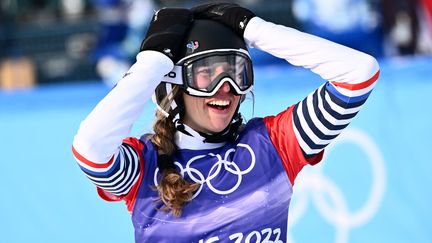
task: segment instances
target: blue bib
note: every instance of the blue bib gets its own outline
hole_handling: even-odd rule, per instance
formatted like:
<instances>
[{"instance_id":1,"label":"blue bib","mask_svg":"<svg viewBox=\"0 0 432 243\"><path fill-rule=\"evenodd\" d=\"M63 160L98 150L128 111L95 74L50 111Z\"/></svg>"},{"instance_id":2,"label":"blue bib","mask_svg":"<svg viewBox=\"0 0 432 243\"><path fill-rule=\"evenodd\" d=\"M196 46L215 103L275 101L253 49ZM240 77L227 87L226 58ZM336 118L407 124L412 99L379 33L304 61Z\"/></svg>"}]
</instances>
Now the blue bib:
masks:
<instances>
[{"instance_id":1,"label":"blue bib","mask_svg":"<svg viewBox=\"0 0 432 243\"><path fill-rule=\"evenodd\" d=\"M142 152L144 157L144 176L139 189L132 216L135 232L136 242L194 242L198 243L223 242L285 242L287 237L287 231L288 209L292 194L292 188L281 160L271 141L262 119L253 119L245 127L236 141L226 144L222 147L216 149L200 150L178 150L174 155L175 164L186 179L201 184L200 188L195 192L193 200L184 207L181 217L177 217L159 210L163 205L157 201L158 193L153 188L158 183L160 176L157 166L157 152L153 144L149 141L145 141L145 147Z\"/></svg>"}]
</instances>

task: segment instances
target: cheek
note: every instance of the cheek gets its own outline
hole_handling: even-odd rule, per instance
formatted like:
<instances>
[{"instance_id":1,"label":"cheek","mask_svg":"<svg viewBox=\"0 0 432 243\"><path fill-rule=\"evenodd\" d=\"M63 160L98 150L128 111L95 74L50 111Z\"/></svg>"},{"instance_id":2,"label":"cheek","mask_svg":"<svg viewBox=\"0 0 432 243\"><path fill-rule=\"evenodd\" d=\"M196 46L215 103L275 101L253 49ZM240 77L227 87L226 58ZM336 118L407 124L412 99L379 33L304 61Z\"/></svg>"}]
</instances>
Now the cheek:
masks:
<instances>
[{"instance_id":1,"label":"cheek","mask_svg":"<svg viewBox=\"0 0 432 243\"><path fill-rule=\"evenodd\" d=\"M185 96L184 99L186 113L192 116L191 118L193 118L194 114L196 114L202 110L203 102L201 98L190 96Z\"/></svg>"},{"instance_id":2,"label":"cheek","mask_svg":"<svg viewBox=\"0 0 432 243\"><path fill-rule=\"evenodd\" d=\"M196 78L196 86L201 89L204 89L208 87L210 83L210 78L208 76L198 75Z\"/></svg>"},{"instance_id":3,"label":"cheek","mask_svg":"<svg viewBox=\"0 0 432 243\"><path fill-rule=\"evenodd\" d=\"M240 102L241 96L236 96L234 102L234 106L237 107L238 106Z\"/></svg>"}]
</instances>

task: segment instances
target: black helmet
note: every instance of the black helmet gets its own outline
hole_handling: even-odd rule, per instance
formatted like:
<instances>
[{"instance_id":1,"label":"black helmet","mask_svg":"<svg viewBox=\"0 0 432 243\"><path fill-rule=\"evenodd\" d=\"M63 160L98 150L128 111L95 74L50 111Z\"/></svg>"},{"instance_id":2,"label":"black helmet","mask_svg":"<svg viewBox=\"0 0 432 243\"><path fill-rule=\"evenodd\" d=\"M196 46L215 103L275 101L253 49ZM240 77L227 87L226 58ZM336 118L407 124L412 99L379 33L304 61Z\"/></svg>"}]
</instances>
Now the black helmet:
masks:
<instances>
[{"instance_id":1,"label":"black helmet","mask_svg":"<svg viewBox=\"0 0 432 243\"><path fill-rule=\"evenodd\" d=\"M177 63L180 64L184 62L190 58L199 55L203 55L209 52L229 50L247 52L246 44L243 39L236 34L233 30L226 26L221 23L210 20L198 19L200 20L194 20L191 26L188 34L185 40L185 44L182 50L183 58Z\"/></svg>"},{"instance_id":2,"label":"black helmet","mask_svg":"<svg viewBox=\"0 0 432 243\"><path fill-rule=\"evenodd\" d=\"M230 84L236 88L238 94L244 95L251 90L253 83L253 79L251 59L246 47L244 40L228 27L218 22L210 20L198 19L200 20L194 20L185 39L182 51L183 57L176 63L175 67L169 74L165 75L164 80L157 86L153 100L161 112L166 116L174 121L178 129L184 126L180 123L183 106L180 99L171 101L168 110L164 110L161 105L163 100L170 94L173 88L177 85L181 87L189 94L193 88L188 79L188 71L191 69L190 66L194 61L209 57L213 59L216 55L219 58L237 56L236 60L240 59L247 64L241 66L247 70L244 76L247 83L247 89L243 89L242 84L237 84L236 81L230 81ZM241 121L240 115L237 107L237 111L233 118L232 123ZM203 96L211 96L212 94L208 95Z\"/></svg>"}]
</instances>

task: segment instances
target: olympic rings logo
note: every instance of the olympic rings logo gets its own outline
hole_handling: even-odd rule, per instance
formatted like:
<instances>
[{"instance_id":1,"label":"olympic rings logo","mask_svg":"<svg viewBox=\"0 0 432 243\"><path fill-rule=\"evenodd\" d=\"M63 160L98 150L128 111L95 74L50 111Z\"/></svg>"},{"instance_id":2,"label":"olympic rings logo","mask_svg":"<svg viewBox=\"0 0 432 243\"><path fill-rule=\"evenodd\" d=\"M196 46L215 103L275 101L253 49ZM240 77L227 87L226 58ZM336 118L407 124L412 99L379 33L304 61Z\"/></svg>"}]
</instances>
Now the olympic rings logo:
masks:
<instances>
[{"instance_id":1,"label":"olympic rings logo","mask_svg":"<svg viewBox=\"0 0 432 243\"><path fill-rule=\"evenodd\" d=\"M334 242L339 243L344 243L348 242L349 236L349 231L353 228L358 227L365 224L375 215L378 210L384 195L386 184L386 175L383 158L376 144L366 134L361 131L352 129L347 129L327 148L326 158L336 146L343 143L352 143L360 147L367 156L372 172L372 181L367 200L360 209L355 212L350 212L347 201L337 184L331 180L323 173L324 160L320 165L305 171L301 174L296 182L294 197L296 204L292 203L289 216L288 231L300 220L305 212L310 201L325 221L334 226L336 233ZM290 235L288 234L288 242L294 242ZM326 199L330 199L331 205L329 203Z\"/></svg>"},{"instance_id":2,"label":"olympic rings logo","mask_svg":"<svg viewBox=\"0 0 432 243\"><path fill-rule=\"evenodd\" d=\"M211 191L217 194L222 195L226 195L231 193L238 189L242 181L243 175L247 174L254 168L256 161L255 153L248 144L242 144L237 144L237 149L242 148L247 150L250 155L251 160L249 166L243 171L235 162L230 160L230 154L234 153L236 149L232 148L226 151L223 157L219 154L207 153L209 154L195 156L188 160L184 168L179 162L175 161L174 164L179 168L180 172L183 177L187 174L190 179L194 182L200 184L199 189L194 193L193 198L199 195L205 183ZM229 189L219 189L214 186L212 182L222 171L223 169L237 177L235 184ZM193 163L207 156L217 157L217 162L213 164L206 177L201 171L193 167ZM154 184L158 185L159 168L156 168L154 175Z\"/></svg>"}]
</instances>

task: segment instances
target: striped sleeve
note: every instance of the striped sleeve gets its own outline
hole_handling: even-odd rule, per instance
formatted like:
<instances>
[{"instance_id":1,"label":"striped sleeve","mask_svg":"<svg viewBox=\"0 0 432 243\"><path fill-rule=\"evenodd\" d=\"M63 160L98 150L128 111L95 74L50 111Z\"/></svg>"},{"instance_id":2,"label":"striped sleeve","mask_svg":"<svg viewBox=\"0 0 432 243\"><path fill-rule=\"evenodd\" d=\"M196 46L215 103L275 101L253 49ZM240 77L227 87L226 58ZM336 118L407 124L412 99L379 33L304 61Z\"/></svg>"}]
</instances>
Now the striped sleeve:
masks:
<instances>
[{"instance_id":1,"label":"striped sleeve","mask_svg":"<svg viewBox=\"0 0 432 243\"><path fill-rule=\"evenodd\" d=\"M272 141L281 158L291 182L293 182L300 170L307 164L316 164L321 160L324 148L340 134L357 114L364 103L369 96L379 76L379 66L377 60L370 55L325 39L299 31L293 28L268 22L255 16L249 22L245 30L244 37L249 47L256 48L283 59L293 65L305 68L320 76L326 82L304 99L277 115L266 117L264 122L269 132Z\"/></svg>"},{"instance_id":2,"label":"striped sleeve","mask_svg":"<svg viewBox=\"0 0 432 243\"><path fill-rule=\"evenodd\" d=\"M319 153L346 128L359 111L362 106L370 94L375 83L379 75L379 71L368 80L357 84L352 84L333 82L327 82L309 95L295 106L292 119L294 132L306 158L312 157Z\"/></svg>"},{"instance_id":3,"label":"striped sleeve","mask_svg":"<svg viewBox=\"0 0 432 243\"><path fill-rule=\"evenodd\" d=\"M122 143L116 155L111 158L111 160L106 163L94 163L86 159L82 156L73 148L73 153L81 169L86 175L97 187L102 189L106 192L115 196L121 197L129 193L131 189L135 184L140 176L141 171L140 168L140 158L137 149L126 143Z\"/></svg>"},{"instance_id":4,"label":"striped sleeve","mask_svg":"<svg viewBox=\"0 0 432 243\"><path fill-rule=\"evenodd\" d=\"M125 200L130 211L133 206L134 197L143 174L143 164L142 151L145 145L137 139L129 137L133 125L142 113L146 102L150 99L155 89L163 78L173 67L172 61L164 54L154 51L142 51L137 56L137 60L131 67L127 73L108 94L104 97L81 123L73 142L73 154L82 170L91 181L97 186L99 195L104 199L111 201Z\"/></svg>"}]
</instances>

